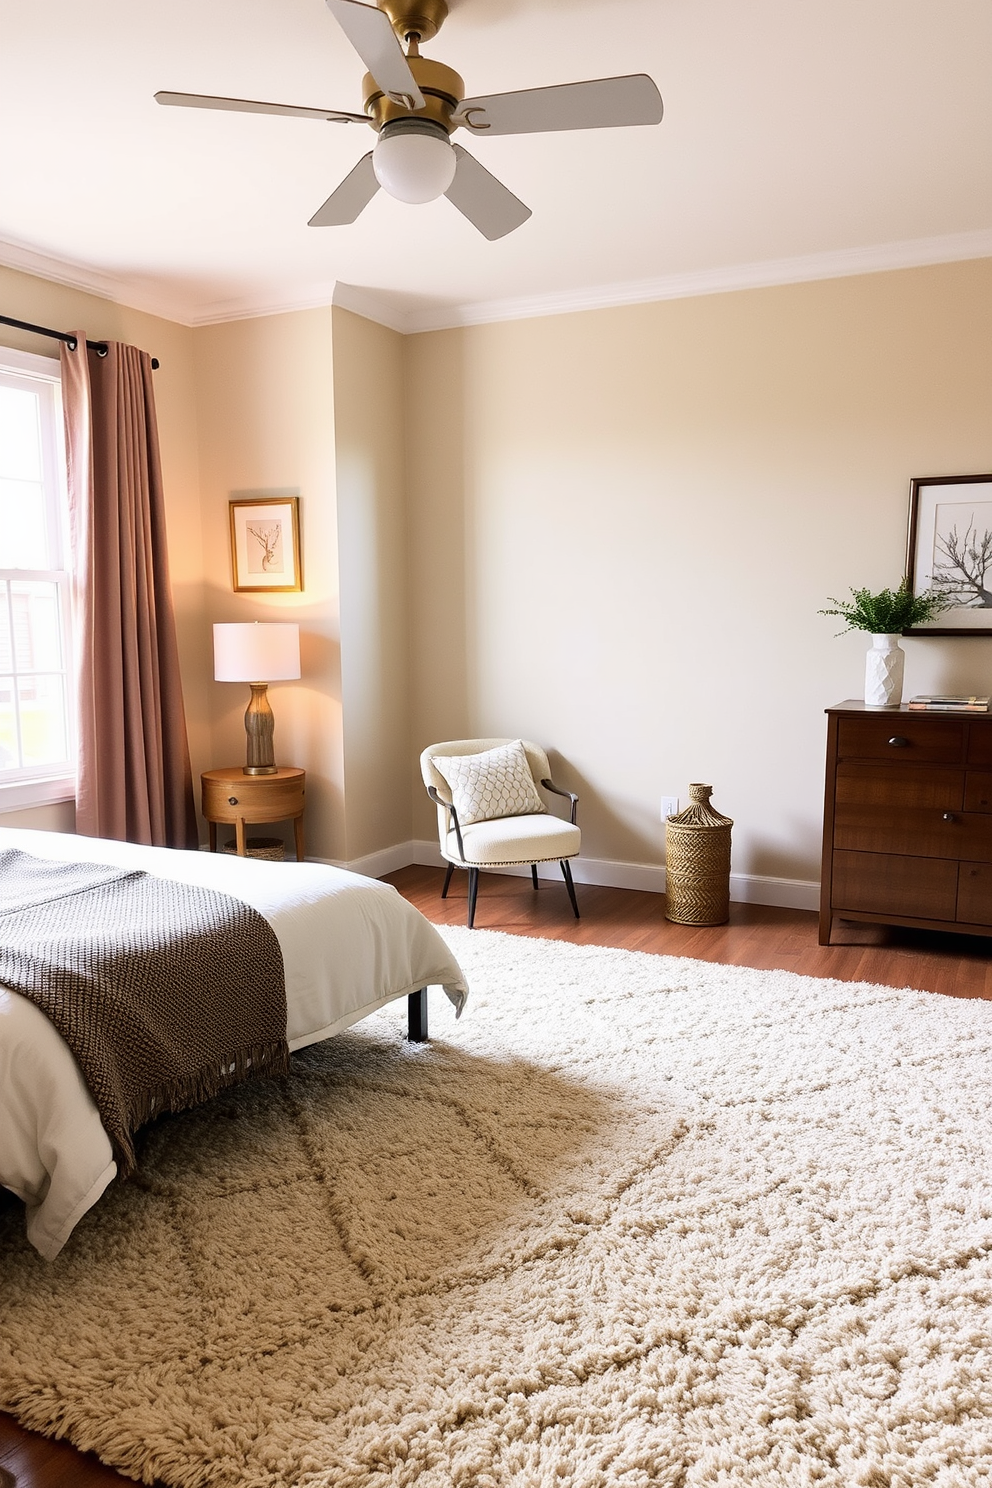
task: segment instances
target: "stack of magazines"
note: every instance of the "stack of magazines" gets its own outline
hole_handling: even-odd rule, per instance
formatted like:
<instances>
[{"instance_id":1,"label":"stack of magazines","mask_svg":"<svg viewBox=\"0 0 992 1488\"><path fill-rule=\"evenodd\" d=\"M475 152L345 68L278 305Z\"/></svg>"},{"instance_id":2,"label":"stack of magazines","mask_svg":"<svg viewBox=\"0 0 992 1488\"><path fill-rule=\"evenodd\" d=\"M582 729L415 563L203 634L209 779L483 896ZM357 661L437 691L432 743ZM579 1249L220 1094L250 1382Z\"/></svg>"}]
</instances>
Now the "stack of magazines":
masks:
<instances>
[{"instance_id":1,"label":"stack of magazines","mask_svg":"<svg viewBox=\"0 0 992 1488\"><path fill-rule=\"evenodd\" d=\"M964 712L988 712L990 700L989 696L941 695L917 695L910 699L908 704L909 710Z\"/></svg>"}]
</instances>

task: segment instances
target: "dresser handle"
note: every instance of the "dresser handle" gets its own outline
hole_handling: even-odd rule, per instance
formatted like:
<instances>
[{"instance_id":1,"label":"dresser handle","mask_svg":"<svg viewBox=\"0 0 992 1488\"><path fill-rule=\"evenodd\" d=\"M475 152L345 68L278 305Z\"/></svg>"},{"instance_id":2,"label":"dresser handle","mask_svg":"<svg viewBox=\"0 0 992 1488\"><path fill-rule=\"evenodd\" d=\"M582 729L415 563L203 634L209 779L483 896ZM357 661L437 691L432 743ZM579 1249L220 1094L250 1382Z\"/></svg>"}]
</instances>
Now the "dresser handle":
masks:
<instances>
[{"instance_id":1,"label":"dresser handle","mask_svg":"<svg viewBox=\"0 0 992 1488\"><path fill-rule=\"evenodd\" d=\"M943 820L948 822L952 822L956 820L956 815L952 812L948 811L943 813Z\"/></svg>"},{"instance_id":2,"label":"dresser handle","mask_svg":"<svg viewBox=\"0 0 992 1488\"><path fill-rule=\"evenodd\" d=\"M888 744L892 747L900 748L909 746L909 740L903 736L894 736L888 740Z\"/></svg>"},{"instance_id":3,"label":"dresser handle","mask_svg":"<svg viewBox=\"0 0 992 1488\"><path fill-rule=\"evenodd\" d=\"M228 804L234 805L238 804L238 797L229 797L228 800Z\"/></svg>"}]
</instances>

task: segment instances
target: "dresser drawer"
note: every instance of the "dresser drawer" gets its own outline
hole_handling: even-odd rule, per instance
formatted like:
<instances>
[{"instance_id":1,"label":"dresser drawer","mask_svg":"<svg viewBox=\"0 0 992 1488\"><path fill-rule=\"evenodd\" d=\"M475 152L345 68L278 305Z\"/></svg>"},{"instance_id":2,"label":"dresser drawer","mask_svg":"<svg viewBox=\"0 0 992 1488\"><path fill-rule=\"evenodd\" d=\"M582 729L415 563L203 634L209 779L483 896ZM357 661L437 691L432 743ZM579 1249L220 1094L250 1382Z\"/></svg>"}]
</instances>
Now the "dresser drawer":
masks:
<instances>
[{"instance_id":1,"label":"dresser drawer","mask_svg":"<svg viewBox=\"0 0 992 1488\"><path fill-rule=\"evenodd\" d=\"M992 719L979 721L972 718L969 728L969 740L967 756L968 765L988 766L992 767Z\"/></svg>"},{"instance_id":2,"label":"dresser drawer","mask_svg":"<svg viewBox=\"0 0 992 1488\"><path fill-rule=\"evenodd\" d=\"M891 760L908 763L961 764L964 758L965 723L959 719L948 721L947 717L919 717L902 713L892 713L887 716L867 715L840 718L838 726L838 759Z\"/></svg>"},{"instance_id":3,"label":"dresser drawer","mask_svg":"<svg viewBox=\"0 0 992 1488\"><path fill-rule=\"evenodd\" d=\"M912 764L869 763L857 761L843 761L837 766L835 798L838 805L934 808L961 812L965 799L965 776L963 770L947 767ZM992 774L987 777L992 795Z\"/></svg>"},{"instance_id":4,"label":"dresser drawer","mask_svg":"<svg viewBox=\"0 0 992 1488\"><path fill-rule=\"evenodd\" d=\"M834 822L834 844L836 848L856 851L904 854L910 857L965 859L975 861L992 861L992 816L935 809L910 809L894 807L837 804Z\"/></svg>"},{"instance_id":5,"label":"dresser drawer","mask_svg":"<svg viewBox=\"0 0 992 1488\"><path fill-rule=\"evenodd\" d=\"M841 915L846 910L921 919L953 921L956 917L959 865L953 860L898 856L872 852L834 851L833 856L833 881L832 908Z\"/></svg>"},{"instance_id":6,"label":"dresser drawer","mask_svg":"<svg viewBox=\"0 0 992 1488\"><path fill-rule=\"evenodd\" d=\"M965 809L969 811L992 813L992 772L969 771L966 777L964 804Z\"/></svg>"},{"instance_id":7,"label":"dresser drawer","mask_svg":"<svg viewBox=\"0 0 992 1488\"><path fill-rule=\"evenodd\" d=\"M992 864L963 862L959 866L959 878L957 912L957 921L979 925L992 925Z\"/></svg>"}]
</instances>

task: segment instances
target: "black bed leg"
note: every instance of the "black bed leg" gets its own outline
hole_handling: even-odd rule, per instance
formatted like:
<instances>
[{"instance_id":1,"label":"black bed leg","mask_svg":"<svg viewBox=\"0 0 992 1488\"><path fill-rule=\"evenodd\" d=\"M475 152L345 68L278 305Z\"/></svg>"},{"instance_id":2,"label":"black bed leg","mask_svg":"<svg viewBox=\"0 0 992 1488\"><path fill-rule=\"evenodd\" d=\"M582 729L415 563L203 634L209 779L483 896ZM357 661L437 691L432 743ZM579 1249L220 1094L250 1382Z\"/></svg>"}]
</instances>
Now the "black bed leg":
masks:
<instances>
[{"instance_id":1,"label":"black bed leg","mask_svg":"<svg viewBox=\"0 0 992 1488\"><path fill-rule=\"evenodd\" d=\"M428 1006L427 991L426 987L408 995L408 1040L414 1042L428 1042Z\"/></svg>"}]
</instances>

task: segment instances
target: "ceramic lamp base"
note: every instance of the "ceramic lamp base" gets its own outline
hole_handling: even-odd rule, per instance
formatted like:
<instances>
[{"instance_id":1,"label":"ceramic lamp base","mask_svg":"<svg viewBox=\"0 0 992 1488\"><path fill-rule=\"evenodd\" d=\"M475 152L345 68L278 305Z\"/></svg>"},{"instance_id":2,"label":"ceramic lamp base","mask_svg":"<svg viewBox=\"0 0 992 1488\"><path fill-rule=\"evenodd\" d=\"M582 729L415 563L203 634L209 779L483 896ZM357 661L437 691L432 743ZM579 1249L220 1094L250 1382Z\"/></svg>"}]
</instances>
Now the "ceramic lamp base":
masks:
<instances>
[{"instance_id":1,"label":"ceramic lamp base","mask_svg":"<svg viewBox=\"0 0 992 1488\"><path fill-rule=\"evenodd\" d=\"M272 774L277 772L273 748L274 716L267 698L267 683L250 683L251 698L244 717L247 739L247 755L244 773L250 775Z\"/></svg>"}]
</instances>

